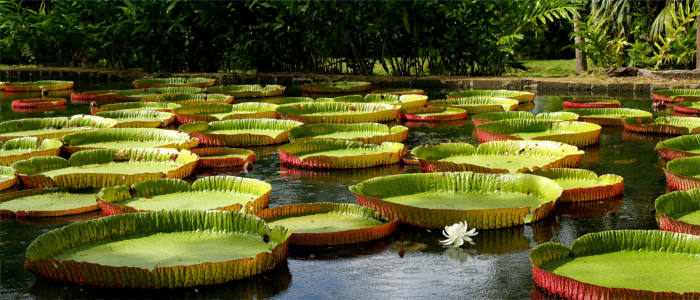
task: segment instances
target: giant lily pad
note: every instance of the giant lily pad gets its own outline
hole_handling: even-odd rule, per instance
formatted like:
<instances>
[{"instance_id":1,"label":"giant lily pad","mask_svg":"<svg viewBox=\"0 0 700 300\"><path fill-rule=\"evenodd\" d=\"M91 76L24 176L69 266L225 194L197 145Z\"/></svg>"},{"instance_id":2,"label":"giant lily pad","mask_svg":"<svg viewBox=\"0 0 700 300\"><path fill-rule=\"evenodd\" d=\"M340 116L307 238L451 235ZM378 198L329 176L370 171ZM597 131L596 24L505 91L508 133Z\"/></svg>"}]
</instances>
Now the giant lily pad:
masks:
<instances>
[{"instance_id":1,"label":"giant lily pad","mask_svg":"<svg viewBox=\"0 0 700 300\"><path fill-rule=\"evenodd\" d=\"M0 122L0 141L5 141L16 138L27 137L35 137L41 140L49 138L60 138L67 134L75 132L97 129L98 128L108 128L116 125L117 121L96 116L82 115L75 115L69 118L65 117L47 118L32 118L22 119Z\"/></svg>"},{"instance_id":2,"label":"giant lily pad","mask_svg":"<svg viewBox=\"0 0 700 300\"><path fill-rule=\"evenodd\" d=\"M458 108L466 110L470 114L476 114L488 112L507 111L511 111L516 109L519 102L516 100L508 98L484 97L468 97L466 98L455 98L443 100L435 100L428 102L432 106L441 106Z\"/></svg>"},{"instance_id":3,"label":"giant lily pad","mask_svg":"<svg viewBox=\"0 0 700 300\"><path fill-rule=\"evenodd\" d=\"M178 179L157 179L147 180L135 183L131 187L121 186L102 188L97 197L105 215L162 210L217 210L240 211L248 213L255 213L267 207L271 189L271 185L260 180L230 176L210 176L196 180L191 186L188 182Z\"/></svg>"},{"instance_id":4,"label":"giant lily pad","mask_svg":"<svg viewBox=\"0 0 700 300\"><path fill-rule=\"evenodd\" d=\"M692 102L688 102L676 103L673 106L674 115L696 115L700 114L700 101L696 101Z\"/></svg>"},{"instance_id":5,"label":"giant lily pad","mask_svg":"<svg viewBox=\"0 0 700 300\"><path fill-rule=\"evenodd\" d=\"M677 191L662 195L656 199L655 204L659 226L663 230L689 234L700 235L700 189L691 189L693 190Z\"/></svg>"},{"instance_id":6,"label":"giant lily pad","mask_svg":"<svg viewBox=\"0 0 700 300\"><path fill-rule=\"evenodd\" d=\"M256 275L273 268L286 258L289 231L283 227L270 228L265 222L255 216L234 212L194 211L164 211L118 215L71 224L41 235L27 247L25 269L43 277L87 285L114 288L169 288L219 284Z\"/></svg>"},{"instance_id":7,"label":"giant lily pad","mask_svg":"<svg viewBox=\"0 0 700 300\"><path fill-rule=\"evenodd\" d=\"M49 91L63 90L72 89L74 84L72 81L45 80L40 81L28 82L9 82L5 83L4 90L7 92L41 92L42 90Z\"/></svg>"},{"instance_id":8,"label":"giant lily pad","mask_svg":"<svg viewBox=\"0 0 700 300\"><path fill-rule=\"evenodd\" d=\"M233 96L237 98L239 97L243 98L250 97L271 97L276 96L283 95L285 91L285 87L280 85L268 85L262 86L258 84L252 85L236 85L216 86L207 88L206 91L209 93L213 93L224 94Z\"/></svg>"},{"instance_id":9,"label":"giant lily pad","mask_svg":"<svg viewBox=\"0 0 700 300\"><path fill-rule=\"evenodd\" d=\"M199 140L190 136L186 133L179 132L174 130L143 128L108 128L70 134L63 137L65 151L70 154L80 151L96 149L113 149L150 148L171 148L179 150L184 149L189 149L195 147L199 144Z\"/></svg>"},{"instance_id":10,"label":"giant lily pad","mask_svg":"<svg viewBox=\"0 0 700 300\"><path fill-rule=\"evenodd\" d=\"M374 178L350 187L360 205L367 206L376 210L382 215L391 219L398 219L401 223L430 228L439 228L459 222L467 221L470 227L481 229L491 229L515 226L540 220L548 216L553 210L557 199L563 191L554 181L547 178L526 174L484 174L465 172L455 173L430 173L404 174Z\"/></svg>"},{"instance_id":11,"label":"giant lily pad","mask_svg":"<svg viewBox=\"0 0 700 300\"><path fill-rule=\"evenodd\" d=\"M532 119L554 121L576 121L579 117L577 114L569 112L546 112L535 115L529 112L523 111L508 111L504 112L490 112L477 114L471 118L475 126L485 123L495 121L517 119Z\"/></svg>"},{"instance_id":12,"label":"giant lily pad","mask_svg":"<svg viewBox=\"0 0 700 300\"><path fill-rule=\"evenodd\" d=\"M240 146L260 146L265 145L280 144L288 141L289 131L295 127L302 125L302 123L290 120L262 119L241 119L235 120L216 121L208 123L202 122L196 122L180 125L179 130L186 132L195 137L199 138L201 144L208 146L227 146L231 147Z\"/></svg>"},{"instance_id":13,"label":"giant lily pad","mask_svg":"<svg viewBox=\"0 0 700 300\"><path fill-rule=\"evenodd\" d=\"M405 95L383 94L369 94L364 97L357 95L342 96L334 98L333 102L343 102L366 103L389 104L398 106L402 109L408 109L424 107L428 101L428 97L424 95Z\"/></svg>"},{"instance_id":14,"label":"giant lily pad","mask_svg":"<svg viewBox=\"0 0 700 300\"><path fill-rule=\"evenodd\" d=\"M159 95L168 95L191 94L195 94L204 92L203 88L197 87L157 87L153 88L138 89L124 90L119 90L115 92L123 99L131 101L143 101L147 97L151 97Z\"/></svg>"},{"instance_id":15,"label":"giant lily pad","mask_svg":"<svg viewBox=\"0 0 700 300\"><path fill-rule=\"evenodd\" d=\"M49 110L54 109L65 108L67 103L65 99L61 98L29 98L27 99L21 99L12 101L12 106L13 110L37 110L42 109Z\"/></svg>"},{"instance_id":16,"label":"giant lily pad","mask_svg":"<svg viewBox=\"0 0 700 300\"><path fill-rule=\"evenodd\" d=\"M303 103L291 105L283 105L277 108L277 112L284 118L301 122L308 124L319 123L364 123L385 122L395 120L399 117L399 108L395 106L387 104L357 103L342 103Z\"/></svg>"},{"instance_id":17,"label":"giant lily pad","mask_svg":"<svg viewBox=\"0 0 700 300\"><path fill-rule=\"evenodd\" d=\"M328 102L333 102L333 98L321 98L315 99L308 97L273 97L269 98L265 98L256 100L262 103L267 103L279 105L295 104L300 103Z\"/></svg>"},{"instance_id":18,"label":"giant lily pad","mask_svg":"<svg viewBox=\"0 0 700 300\"><path fill-rule=\"evenodd\" d=\"M550 293L569 299L601 298L616 299L692 299L700 297L700 238L694 236L654 230L616 230L587 234L575 240L569 250L564 244L550 242L539 245L530 252L530 257L533 267L533 277L536 284Z\"/></svg>"},{"instance_id":19,"label":"giant lily pad","mask_svg":"<svg viewBox=\"0 0 700 300\"><path fill-rule=\"evenodd\" d=\"M165 127L173 123L175 116L173 113L156 111L106 111L94 114L97 116L116 120L118 122L112 127L127 128L150 128Z\"/></svg>"},{"instance_id":20,"label":"giant lily pad","mask_svg":"<svg viewBox=\"0 0 700 300\"><path fill-rule=\"evenodd\" d=\"M517 100L521 103L531 102L535 99L535 94L528 92L523 91L505 90L464 90L462 91L452 92L448 95L448 99L453 98L476 97L489 97L508 98Z\"/></svg>"},{"instance_id":21,"label":"giant lily pad","mask_svg":"<svg viewBox=\"0 0 700 300\"><path fill-rule=\"evenodd\" d=\"M351 204L321 202L319 203L295 204L269 208L255 214L267 222L271 226L278 225L287 227L292 233L288 242L293 245L310 246L331 246L358 243L379 239L388 236L398 228L398 221L381 217L377 212L369 208Z\"/></svg>"},{"instance_id":22,"label":"giant lily pad","mask_svg":"<svg viewBox=\"0 0 700 300\"><path fill-rule=\"evenodd\" d=\"M386 89L382 90L374 91L371 93L376 94L387 94L400 95L398 96L405 95L422 95L424 94L424 90L420 89Z\"/></svg>"},{"instance_id":23,"label":"giant lily pad","mask_svg":"<svg viewBox=\"0 0 700 300\"><path fill-rule=\"evenodd\" d=\"M197 166L199 168L227 168L245 165L247 163L253 163L255 160L255 155L253 151L244 149L221 147L209 147L205 148L201 148L191 149L190 151L200 157Z\"/></svg>"},{"instance_id":24,"label":"giant lily pad","mask_svg":"<svg viewBox=\"0 0 700 300\"><path fill-rule=\"evenodd\" d=\"M304 91L314 93L341 93L358 92L367 91L371 89L371 82L313 82L311 83L303 84L302 88Z\"/></svg>"},{"instance_id":25,"label":"giant lily pad","mask_svg":"<svg viewBox=\"0 0 700 300\"><path fill-rule=\"evenodd\" d=\"M108 149L98 149L82 151L72 154L69 160L58 157L36 157L14 163L11 167L16 170L20 179L25 186L38 188L49 187L76 188L99 188L107 186L127 185L147 179L167 177L168 178L183 178L188 176L193 172L199 157L186 150L179 151L172 149L128 149L124 150Z\"/></svg>"},{"instance_id":26,"label":"giant lily pad","mask_svg":"<svg viewBox=\"0 0 700 300\"><path fill-rule=\"evenodd\" d=\"M365 144L361 142L340 140L324 139L318 139L316 140L302 141L289 143L280 147L280 162L290 165L310 168L333 169L367 168L382 165L386 165L399 163L404 152L404 145L400 143L385 142L379 145L371 144Z\"/></svg>"},{"instance_id":27,"label":"giant lily pad","mask_svg":"<svg viewBox=\"0 0 700 300\"><path fill-rule=\"evenodd\" d=\"M439 172L470 171L484 173L505 173L528 172L543 169L566 167L577 167L584 153L576 147L558 142L546 141L494 141L481 144L475 149L471 144L463 143L446 143L434 145L425 145L414 148L411 152L419 161L423 172Z\"/></svg>"},{"instance_id":28,"label":"giant lily pad","mask_svg":"<svg viewBox=\"0 0 700 300\"><path fill-rule=\"evenodd\" d=\"M142 98L142 101L147 102L159 102L174 103L179 104L183 106L187 106L203 104L210 103L232 103L234 98L235 97L221 94L161 94L159 95L147 96Z\"/></svg>"},{"instance_id":29,"label":"giant lily pad","mask_svg":"<svg viewBox=\"0 0 700 300\"><path fill-rule=\"evenodd\" d=\"M18 181L18 179L15 174L15 170L13 168L2 166L0 166L0 191L7 189L14 186Z\"/></svg>"},{"instance_id":30,"label":"giant lily pad","mask_svg":"<svg viewBox=\"0 0 700 300\"><path fill-rule=\"evenodd\" d=\"M394 175L403 173L407 170L401 164L395 164L371 168L359 169L308 169L292 167L288 167L280 163L280 176L289 179L299 179L308 182L316 182L324 184L331 182L346 185L355 184L368 179L381 176Z\"/></svg>"},{"instance_id":31,"label":"giant lily pad","mask_svg":"<svg viewBox=\"0 0 700 300\"><path fill-rule=\"evenodd\" d=\"M45 139L42 141L35 137L28 137L24 138L19 138L8 140L4 143L0 142L0 166L9 166L16 161L25 160L31 157L38 156L58 156L62 145L61 141L54 139Z\"/></svg>"},{"instance_id":32,"label":"giant lily pad","mask_svg":"<svg viewBox=\"0 0 700 300\"><path fill-rule=\"evenodd\" d=\"M97 210L98 206L94 192L81 192L79 193L61 189L53 188L42 188L40 189L32 189L0 194L0 215L8 215L20 217L54 217L78 214Z\"/></svg>"},{"instance_id":33,"label":"giant lily pad","mask_svg":"<svg viewBox=\"0 0 700 300\"><path fill-rule=\"evenodd\" d=\"M678 117L674 116L662 117L639 118L631 117L623 119L625 128L625 130L629 131L647 133L652 133L674 135L681 135L696 134L700 133L700 118L688 117Z\"/></svg>"},{"instance_id":34,"label":"giant lily pad","mask_svg":"<svg viewBox=\"0 0 700 300\"><path fill-rule=\"evenodd\" d=\"M115 111L153 111L172 112L176 108L181 107L181 105L175 103L153 102L124 102L120 103L107 104L97 107L91 104L91 112L93 115L100 112Z\"/></svg>"},{"instance_id":35,"label":"giant lily pad","mask_svg":"<svg viewBox=\"0 0 700 300\"><path fill-rule=\"evenodd\" d=\"M700 135L685 135L658 142L655 149L661 156L665 160L669 160L686 157L696 156L700 155Z\"/></svg>"},{"instance_id":36,"label":"giant lily pad","mask_svg":"<svg viewBox=\"0 0 700 300\"><path fill-rule=\"evenodd\" d=\"M165 87L209 87L214 85L216 81L215 79L206 78L198 77L191 78L179 77L174 78L159 78L141 79L133 81L133 84L136 89L144 88Z\"/></svg>"},{"instance_id":37,"label":"giant lily pad","mask_svg":"<svg viewBox=\"0 0 700 300\"><path fill-rule=\"evenodd\" d=\"M483 124L476 127L476 132L480 142L484 142L500 140L519 140L523 139L540 140L551 140L582 147L598 143L600 136L601 126L599 125L586 122L574 122L570 121L558 122L553 122L545 120L539 120L525 119L523 120L508 120L496 121Z\"/></svg>"},{"instance_id":38,"label":"giant lily pad","mask_svg":"<svg viewBox=\"0 0 700 300\"><path fill-rule=\"evenodd\" d=\"M213 103L181 107L173 110L178 121L181 124L199 121L207 122L231 119L244 119L267 118L276 118L277 114L275 110L278 106L274 104L249 102L234 105L228 104Z\"/></svg>"},{"instance_id":39,"label":"giant lily pad","mask_svg":"<svg viewBox=\"0 0 700 300\"><path fill-rule=\"evenodd\" d=\"M299 126L291 130L289 137L290 141L301 141L317 139L330 139L359 141L366 143L380 144L384 142L402 142L406 140L408 136L408 128L398 125L391 127L384 124L376 123L358 123L356 124L312 124Z\"/></svg>"},{"instance_id":40,"label":"giant lily pad","mask_svg":"<svg viewBox=\"0 0 700 300\"><path fill-rule=\"evenodd\" d=\"M700 156L693 156L690 157L674 159L668 162L664 171L669 189L674 190L686 190L700 188Z\"/></svg>"},{"instance_id":41,"label":"giant lily pad","mask_svg":"<svg viewBox=\"0 0 700 300\"><path fill-rule=\"evenodd\" d=\"M643 110L624 108L581 108L579 109L569 109L565 111L575 113L579 115L579 120L581 121L593 123L605 126L605 125L612 126L622 126L624 123L622 119L628 117L652 117L652 113Z\"/></svg>"},{"instance_id":42,"label":"giant lily pad","mask_svg":"<svg viewBox=\"0 0 700 300\"><path fill-rule=\"evenodd\" d=\"M652 92L652 98L654 102L658 102L665 103L689 102L696 101L700 100L700 89L667 89L665 90L657 90Z\"/></svg>"},{"instance_id":43,"label":"giant lily pad","mask_svg":"<svg viewBox=\"0 0 700 300\"><path fill-rule=\"evenodd\" d=\"M76 103L88 103L95 102L116 101L121 100L121 95L120 97L117 90L96 90L92 91L86 91L79 93L71 93L71 102Z\"/></svg>"},{"instance_id":44,"label":"giant lily pad","mask_svg":"<svg viewBox=\"0 0 700 300\"><path fill-rule=\"evenodd\" d=\"M580 169L552 168L554 169L539 170L534 172L533 174L549 178L553 180L563 188L563 193L559 201L562 202L575 202L599 200L612 198L622 194L624 181L622 177L614 174L607 174L599 176L592 171Z\"/></svg>"},{"instance_id":45,"label":"giant lily pad","mask_svg":"<svg viewBox=\"0 0 700 300\"><path fill-rule=\"evenodd\" d=\"M579 108L618 108L621 106L621 102L617 100L609 99L577 99L573 100L569 100L562 103L564 109Z\"/></svg>"},{"instance_id":46,"label":"giant lily pad","mask_svg":"<svg viewBox=\"0 0 700 300\"><path fill-rule=\"evenodd\" d=\"M466 119L468 115L467 111L459 108L433 106L431 107L423 107L406 109L402 108L401 113L401 119L414 122L431 122L440 121L457 120Z\"/></svg>"}]
</instances>

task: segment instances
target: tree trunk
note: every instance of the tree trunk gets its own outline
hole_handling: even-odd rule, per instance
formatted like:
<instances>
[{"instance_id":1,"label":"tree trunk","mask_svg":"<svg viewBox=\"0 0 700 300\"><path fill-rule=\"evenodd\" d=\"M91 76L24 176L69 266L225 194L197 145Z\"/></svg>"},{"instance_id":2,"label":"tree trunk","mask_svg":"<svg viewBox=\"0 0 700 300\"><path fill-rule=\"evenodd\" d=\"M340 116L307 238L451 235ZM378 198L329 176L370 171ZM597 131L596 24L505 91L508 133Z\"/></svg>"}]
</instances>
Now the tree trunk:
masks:
<instances>
[{"instance_id":1,"label":"tree trunk","mask_svg":"<svg viewBox=\"0 0 700 300\"><path fill-rule=\"evenodd\" d=\"M698 15L696 21L696 69L700 69L700 15Z\"/></svg>"},{"instance_id":2,"label":"tree trunk","mask_svg":"<svg viewBox=\"0 0 700 300\"><path fill-rule=\"evenodd\" d=\"M575 74L581 74L588 71L587 64L587 60L585 56L579 48L575 48L575 55L576 67ZM580 18L574 14L574 32L579 32L580 30L578 23ZM579 36L575 36L574 40L575 44L579 44L583 42L583 39Z\"/></svg>"}]
</instances>

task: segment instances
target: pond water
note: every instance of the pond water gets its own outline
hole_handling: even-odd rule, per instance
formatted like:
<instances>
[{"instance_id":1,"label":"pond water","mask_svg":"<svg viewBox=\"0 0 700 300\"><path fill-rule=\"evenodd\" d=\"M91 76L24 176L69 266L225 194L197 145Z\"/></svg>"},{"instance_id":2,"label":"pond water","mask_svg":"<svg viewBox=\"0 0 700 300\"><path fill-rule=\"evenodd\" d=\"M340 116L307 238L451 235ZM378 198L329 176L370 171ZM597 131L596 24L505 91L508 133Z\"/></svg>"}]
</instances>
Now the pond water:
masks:
<instances>
[{"instance_id":1,"label":"pond water","mask_svg":"<svg viewBox=\"0 0 700 300\"><path fill-rule=\"evenodd\" d=\"M249 279L216 286L158 291L100 289L55 282L38 278L23 269L24 253L29 243L39 235L68 223L101 216L95 213L60 219L28 220L0 219L0 294L3 299L29 296L39 298L263 298L338 298L342 299L431 298L502 299L547 298L532 285L529 250L542 242L555 241L569 245L579 236L588 233L614 229L658 229L654 214L654 199L666 191L661 159L653 150L656 143L666 137L626 133L621 127L603 127L599 145L585 148L586 153L580 166L600 174L613 173L623 176L625 181L624 198L612 201L591 203L584 205L558 207L556 215L535 224L505 229L479 232L475 239L476 245L457 249L443 247L437 242L443 238L441 232L404 226L388 238L358 245L308 249L292 247L289 259L274 270ZM270 206L327 201L332 202L357 203L348 186L376 176L418 172L417 166L394 166L350 171L313 171L281 167L276 147L252 148L256 153L255 169L249 173L233 170L199 172L191 178L223 174L255 178L269 182L272 186ZM428 125L409 123L410 133L406 143L409 149L422 144L448 141L478 144L471 121L466 120ZM28 98L28 94L0 94L0 120L33 117L66 116L81 113L90 114L87 104L70 104L65 111L34 113L18 113L11 111L11 99ZM537 95L533 112L558 111L562 108L561 102L574 96L545 96ZM76 91L114 88L130 88L130 83L95 84L91 83L76 83ZM622 99L623 107L651 110L651 99ZM443 96L445 91L428 91L431 99ZM402 257L398 250L403 245L406 250ZM299 88L288 91L300 94Z\"/></svg>"}]
</instances>

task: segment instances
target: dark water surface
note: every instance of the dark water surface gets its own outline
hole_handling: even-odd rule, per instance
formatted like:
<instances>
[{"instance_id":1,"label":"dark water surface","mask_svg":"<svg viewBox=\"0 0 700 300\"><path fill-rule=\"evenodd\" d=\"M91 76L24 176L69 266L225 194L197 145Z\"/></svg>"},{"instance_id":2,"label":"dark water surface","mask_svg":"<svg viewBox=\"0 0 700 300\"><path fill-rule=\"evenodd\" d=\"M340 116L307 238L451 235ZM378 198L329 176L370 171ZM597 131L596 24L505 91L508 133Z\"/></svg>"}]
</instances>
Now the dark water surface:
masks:
<instances>
[{"instance_id":1,"label":"dark water surface","mask_svg":"<svg viewBox=\"0 0 700 300\"><path fill-rule=\"evenodd\" d=\"M443 237L439 231L404 227L388 238L364 244L317 249L292 249L288 262L267 273L245 280L216 286L171 290L116 290L85 287L37 278L23 269L24 252L29 243L40 234L72 222L101 216L96 213L61 219L24 220L0 219L0 298L34 297L39 298L260 298L300 298L371 299L406 298L519 299L545 296L533 289L528 251L535 246L546 241L556 241L569 245L579 236L588 233L614 229L658 229L654 214L654 199L666 191L661 159L653 150L656 143L665 138L660 136L629 134L620 127L604 127L599 144L588 148L580 166L600 174L615 173L625 178L625 193L622 199L576 206L559 206L556 215L535 224L499 230L481 231L475 239L476 245L457 249L443 247L437 242ZM286 168L280 165L276 147L251 148L256 152L256 168L250 173L233 170L199 172L196 177L225 174L256 178L269 182L272 186L270 206L321 201L357 203L347 186L372 177L418 171L416 166L396 166L346 171L314 171ZM471 121L457 121L435 125L405 124L411 128L407 144L409 148L423 144L447 141L477 143ZM11 99L28 98L28 94L0 94L0 120L33 117L65 116L90 112L86 104L69 104L65 111L36 113L18 113L11 111ZM561 102L573 96L537 96L534 112L561 110ZM623 107L651 110L651 102L648 98L623 100ZM129 83L101 85L76 83L76 90L89 90L130 87ZM445 91L430 92L431 99L443 96ZM403 244L408 250L402 258L397 250Z\"/></svg>"}]
</instances>

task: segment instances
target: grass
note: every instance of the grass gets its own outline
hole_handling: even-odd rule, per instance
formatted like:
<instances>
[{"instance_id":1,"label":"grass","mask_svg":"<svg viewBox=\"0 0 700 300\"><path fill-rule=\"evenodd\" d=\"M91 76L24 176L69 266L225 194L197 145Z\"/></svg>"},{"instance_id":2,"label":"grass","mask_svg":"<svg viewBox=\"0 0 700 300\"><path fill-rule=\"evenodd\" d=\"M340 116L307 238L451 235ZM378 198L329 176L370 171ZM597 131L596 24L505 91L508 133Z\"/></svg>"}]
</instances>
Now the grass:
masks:
<instances>
[{"instance_id":1,"label":"grass","mask_svg":"<svg viewBox=\"0 0 700 300\"><path fill-rule=\"evenodd\" d=\"M522 77L548 77L552 78L571 77L575 76L575 59L570 59L566 60L525 60L523 63L528 70L514 70L508 73L504 74L504 76Z\"/></svg>"}]
</instances>

